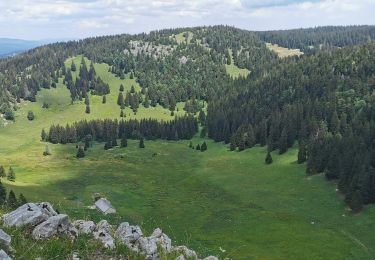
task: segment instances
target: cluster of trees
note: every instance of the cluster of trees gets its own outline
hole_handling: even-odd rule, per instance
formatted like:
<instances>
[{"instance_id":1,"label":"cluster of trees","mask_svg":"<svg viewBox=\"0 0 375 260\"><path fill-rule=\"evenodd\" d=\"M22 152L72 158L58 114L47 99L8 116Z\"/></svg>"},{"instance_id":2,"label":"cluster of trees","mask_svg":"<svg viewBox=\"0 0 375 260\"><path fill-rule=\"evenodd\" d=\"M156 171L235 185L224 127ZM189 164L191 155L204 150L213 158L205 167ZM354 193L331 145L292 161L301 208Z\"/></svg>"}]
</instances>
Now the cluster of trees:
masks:
<instances>
[{"instance_id":1,"label":"cluster of trees","mask_svg":"<svg viewBox=\"0 0 375 260\"><path fill-rule=\"evenodd\" d=\"M5 178L6 176L7 180L11 181L15 181L16 177L16 175L14 170L10 165L8 172L8 174L6 171L4 167L5 166L0 165L0 178Z\"/></svg>"},{"instance_id":2,"label":"cluster of trees","mask_svg":"<svg viewBox=\"0 0 375 260\"><path fill-rule=\"evenodd\" d=\"M147 98L145 98L145 101L143 100L142 93L136 92L133 85L132 85L130 93L128 90L126 93L125 98L122 91L120 91L118 96L117 103L120 107L122 109L124 109L126 107L130 107L134 113L136 113L138 109L140 104L143 103L143 104L146 108L149 107L149 102Z\"/></svg>"},{"instance_id":3,"label":"cluster of trees","mask_svg":"<svg viewBox=\"0 0 375 260\"><path fill-rule=\"evenodd\" d=\"M304 52L311 53L322 48L331 47L342 47L352 45L363 44L375 39L375 26L369 26L365 25L363 26L332 26L318 27L306 29L279 30L271 31L255 32L264 41L278 44L281 46L289 48L297 48L303 50Z\"/></svg>"},{"instance_id":4,"label":"cluster of trees","mask_svg":"<svg viewBox=\"0 0 375 260\"><path fill-rule=\"evenodd\" d=\"M66 68L64 63L61 74L64 76L64 83L70 91L72 100L73 101L78 99L81 100L88 97L87 94L91 89L92 94L99 95L105 95L110 93L110 89L108 84L103 81L100 77L96 77L96 72L92 61L90 64L90 68L88 70L85 59L82 57L79 69L79 74L74 82L72 72L72 70L74 73L77 69L77 67L73 60L70 68ZM86 105L89 106L89 104Z\"/></svg>"},{"instance_id":5,"label":"cluster of trees","mask_svg":"<svg viewBox=\"0 0 375 260\"><path fill-rule=\"evenodd\" d=\"M194 146L192 141L190 141L189 146L192 150L193 149L203 152L207 150L208 149L207 145L205 141L201 144L196 144L198 145Z\"/></svg>"},{"instance_id":6,"label":"cluster of trees","mask_svg":"<svg viewBox=\"0 0 375 260\"><path fill-rule=\"evenodd\" d=\"M10 209L14 209L24 204L28 202L27 201L24 195L21 192L20 194L18 200L15 194L11 189L7 197L7 192L1 181L0 182L0 206L5 207L3 206L10 208Z\"/></svg>"},{"instance_id":7,"label":"cluster of trees","mask_svg":"<svg viewBox=\"0 0 375 260\"><path fill-rule=\"evenodd\" d=\"M149 119L121 121L108 119L101 120L83 121L77 122L71 125L62 126L58 125L54 125L50 127L48 135L42 129L42 140L48 141L55 144L59 143L63 144L70 143L74 143L85 140L89 136L91 140L102 142L114 142L114 140L124 137L131 139L136 139L145 138L150 140L157 139L176 140L191 139L198 130L198 121L192 116L186 116L182 117L177 117L173 120L165 122L154 119Z\"/></svg>"},{"instance_id":8,"label":"cluster of trees","mask_svg":"<svg viewBox=\"0 0 375 260\"><path fill-rule=\"evenodd\" d=\"M340 50L322 52L313 56L307 56L297 60L286 60L271 69L267 67L267 73L263 73L260 67L258 75L237 83L236 88L216 96L208 104L207 126L209 138L230 144L231 150L243 150L256 144L267 145L270 152L276 150L281 154L285 152L298 140L299 144L298 162L302 163L307 161L307 174L314 174L324 172L329 180L337 180L339 190L345 194L346 200L353 210L359 210L362 204L375 203L375 147L373 143L375 136L374 120L375 116L375 60L370 57L375 57L375 43L369 43L364 45L344 48ZM266 163L271 163L273 159L268 153Z\"/></svg>"}]
</instances>

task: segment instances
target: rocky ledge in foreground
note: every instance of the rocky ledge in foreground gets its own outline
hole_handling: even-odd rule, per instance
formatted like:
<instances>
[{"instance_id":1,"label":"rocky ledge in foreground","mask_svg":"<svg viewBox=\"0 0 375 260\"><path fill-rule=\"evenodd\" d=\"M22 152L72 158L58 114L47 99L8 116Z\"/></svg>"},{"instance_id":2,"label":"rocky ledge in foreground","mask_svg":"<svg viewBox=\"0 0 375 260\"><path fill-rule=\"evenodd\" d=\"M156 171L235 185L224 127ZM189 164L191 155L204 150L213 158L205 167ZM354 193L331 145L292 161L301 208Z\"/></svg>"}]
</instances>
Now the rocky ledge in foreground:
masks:
<instances>
[{"instance_id":1,"label":"rocky ledge in foreground","mask_svg":"<svg viewBox=\"0 0 375 260\"><path fill-rule=\"evenodd\" d=\"M200 259L196 252L184 246L172 246L171 239L158 228L149 236L145 236L139 226L135 225L131 225L127 222L121 223L116 230L105 219L96 224L92 221L82 220L77 220L71 223L68 216L64 214L58 214L48 202L41 203L28 203L7 214L3 215L2 219L4 227L29 227L33 228L32 237L35 240L49 239L54 237L63 236L68 236L73 239L83 234L87 235L90 234L102 243L105 248L114 249L118 243L124 244L131 250L141 255L146 259L154 260L161 259L160 255L161 251L167 254L179 255L175 260L194 259ZM0 250L0 259L12 259L7 255L11 255L15 252L11 245L11 237L0 229L0 245L3 250ZM219 258L212 256L204 258L204 260L216 260ZM79 255L74 257L79 260Z\"/></svg>"}]
</instances>

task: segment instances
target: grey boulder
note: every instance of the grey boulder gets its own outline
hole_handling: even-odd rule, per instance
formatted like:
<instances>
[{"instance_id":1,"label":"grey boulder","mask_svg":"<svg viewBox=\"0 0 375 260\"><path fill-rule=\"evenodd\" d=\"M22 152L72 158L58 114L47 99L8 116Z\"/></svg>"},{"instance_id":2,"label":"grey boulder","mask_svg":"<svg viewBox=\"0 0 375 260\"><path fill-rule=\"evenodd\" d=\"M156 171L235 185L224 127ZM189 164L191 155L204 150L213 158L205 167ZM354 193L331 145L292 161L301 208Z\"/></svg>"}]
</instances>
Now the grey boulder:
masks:
<instances>
[{"instance_id":1,"label":"grey boulder","mask_svg":"<svg viewBox=\"0 0 375 260\"><path fill-rule=\"evenodd\" d=\"M95 239L96 239L100 240L103 244L105 248L107 248L111 249L115 248L115 243L113 237L111 236L112 230L111 226L109 224L106 220L101 220L97 225L95 230L93 234L94 234Z\"/></svg>"},{"instance_id":2,"label":"grey boulder","mask_svg":"<svg viewBox=\"0 0 375 260\"><path fill-rule=\"evenodd\" d=\"M172 243L170 238L165 234L164 234L160 228L156 228L158 229L155 229L151 236L148 238L154 239L157 245L158 245L164 250L169 253L171 252L172 247Z\"/></svg>"},{"instance_id":3,"label":"grey boulder","mask_svg":"<svg viewBox=\"0 0 375 260\"><path fill-rule=\"evenodd\" d=\"M50 218L37 226L35 228L32 233L33 238L37 240L42 239L48 238L52 237L56 235L67 234L70 226L69 219L67 215L63 214L58 214L60 215L50 217Z\"/></svg>"},{"instance_id":4,"label":"grey boulder","mask_svg":"<svg viewBox=\"0 0 375 260\"><path fill-rule=\"evenodd\" d=\"M193 250L190 249L185 246L177 246L172 248L172 252L177 252L182 254L186 257L190 259L198 259L197 253Z\"/></svg>"},{"instance_id":5,"label":"grey boulder","mask_svg":"<svg viewBox=\"0 0 375 260\"><path fill-rule=\"evenodd\" d=\"M129 248L134 251L138 252L138 248L135 244L138 240L140 238L144 235L143 234L139 226L135 226L131 225L130 226L128 222L124 222L120 224L115 233L115 237Z\"/></svg>"},{"instance_id":6,"label":"grey boulder","mask_svg":"<svg viewBox=\"0 0 375 260\"><path fill-rule=\"evenodd\" d=\"M95 223L92 221L78 220L74 222L73 221L73 225L76 229L79 235L80 234L89 234L93 233L96 227Z\"/></svg>"},{"instance_id":7,"label":"grey boulder","mask_svg":"<svg viewBox=\"0 0 375 260\"><path fill-rule=\"evenodd\" d=\"M203 259L204 260L217 260L219 259L215 256L209 256Z\"/></svg>"},{"instance_id":8,"label":"grey boulder","mask_svg":"<svg viewBox=\"0 0 375 260\"><path fill-rule=\"evenodd\" d=\"M3 220L4 226L9 227L20 227L28 225L31 226L35 226L53 216L56 216L57 214L52 207L50 203L46 202L41 203L27 203L21 206L15 210L3 216Z\"/></svg>"},{"instance_id":9,"label":"grey boulder","mask_svg":"<svg viewBox=\"0 0 375 260\"><path fill-rule=\"evenodd\" d=\"M158 259L159 256L158 256L156 240L148 237L142 237L138 239L137 244L139 248L140 252L146 255L146 259Z\"/></svg>"}]
</instances>

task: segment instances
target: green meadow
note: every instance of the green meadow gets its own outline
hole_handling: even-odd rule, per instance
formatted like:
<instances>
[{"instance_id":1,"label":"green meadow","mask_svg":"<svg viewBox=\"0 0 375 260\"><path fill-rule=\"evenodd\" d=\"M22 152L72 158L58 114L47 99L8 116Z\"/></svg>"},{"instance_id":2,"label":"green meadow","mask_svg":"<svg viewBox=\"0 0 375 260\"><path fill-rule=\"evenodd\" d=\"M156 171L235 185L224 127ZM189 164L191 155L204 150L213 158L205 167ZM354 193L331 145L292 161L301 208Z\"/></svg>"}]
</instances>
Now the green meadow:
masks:
<instances>
[{"instance_id":1,"label":"green meadow","mask_svg":"<svg viewBox=\"0 0 375 260\"><path fill-rule=\"evenodd\" d=\"M231 61L230 64L231 65L225 64L226 72L233 78L237 78L242 77L246 78L250 72L248 69L242 69L235 65L233 61L233 52L230 48L229 53Z\"/></svg>"},{"instance_id":2,"label":"green meadow","mask_svg":"<svg viewBox=\"0 0 375 260\"><path fill-rule=\"evenodd\" d=\"M188 148L189 141L145 141L146 149L139 149L137 140L130 140L128 148L115 148L105 151L102 143L94 143L83 159L75 159L76 149L75 144L51 145L40 141L40 132L53 124L64 124L83 119L106 118L119 118L120 109L116 103L120 84L124 84L126 92L132 85L140 89L134 79L126 77L123 81L108 72L109 66L105 64L95 64L96 73L106 82L110 84L111 94L107 95L107 103L103 105L99 96L90 96L91 113L86 115L84 102L71 103L69 92L61 81L55 89L43 90L39 92L36 103L23 102L16 113L16 121L0 129L0 164L6 167L12 166L16 173L16 182L3 181L8 189L13 189L18 195L21 191L30 201L50 201L62 212L66 212L73 218L107 219L113 224L125 221L140 225L147 235L158 226L173 239L174 244L187 244L202 255L216 255L224 259L375 259L375 206L368 206L359 214L353 214L348 211L334 183L328 182L321 175L306 177L305 166L296 164L297 148L290 149L286 154L279 156L276 151L272 154L274 162L270 165L265 165L266 147L257 147L241 152L229 152L227 145L196 137L192 141L194 145L207 141L208 149L205 153ZM159 106L147 109L141 106L136 115L128 108L125 110L126 118L156 118L162 120L171 120L170 111ZM92 197L95 192L107 197L119 212L115 215L104 216L87 207L93 204ZM35 121L28 121L25 116L30 109L35 113ZM49 145L52 156L43 156L44 146ZM181 102L176 113L180 115L184 114ZM51 105L48 109L42 108L43 101ZM81 57L75 57L75 63L79 65Z\"/></svg>"}]
</instances>

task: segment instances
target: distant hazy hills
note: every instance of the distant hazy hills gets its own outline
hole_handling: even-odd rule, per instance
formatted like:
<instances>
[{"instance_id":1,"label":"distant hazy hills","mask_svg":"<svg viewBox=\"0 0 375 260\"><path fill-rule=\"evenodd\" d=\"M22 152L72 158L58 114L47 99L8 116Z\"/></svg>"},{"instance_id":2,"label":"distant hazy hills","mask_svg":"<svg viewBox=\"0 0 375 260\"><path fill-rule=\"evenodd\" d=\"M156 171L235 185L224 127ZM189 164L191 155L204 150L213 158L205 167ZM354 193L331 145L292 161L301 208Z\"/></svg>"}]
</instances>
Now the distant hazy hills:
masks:
<instances>
[{"instance_id":1,"label":"distant hazy hills","mask_svg":"<svg viewBox=\"0 0 375 260\"><path fill-rule=\"evenodd\" d=\"M4 38L0 38L0 57L3 57L12 56L19 53L38 46L44 43L40 41L31 41L15 39Z\"/></svg>"},{"instance_id":2,"label":"distant hazy hills","mask_svg":"<svg viewBox=\"0 0 375 260\"><path fill-rule=\"evenodd\" d=\"M46 44L52 43L60 41L64 41L73 40L71 39L50 39L34 41L26 40L15 39L5 38L0 38L0 58L8 57L9 56L13 56L17 54L28 50L37 47L41 45Z\"/></svg>"}]
</instances>

